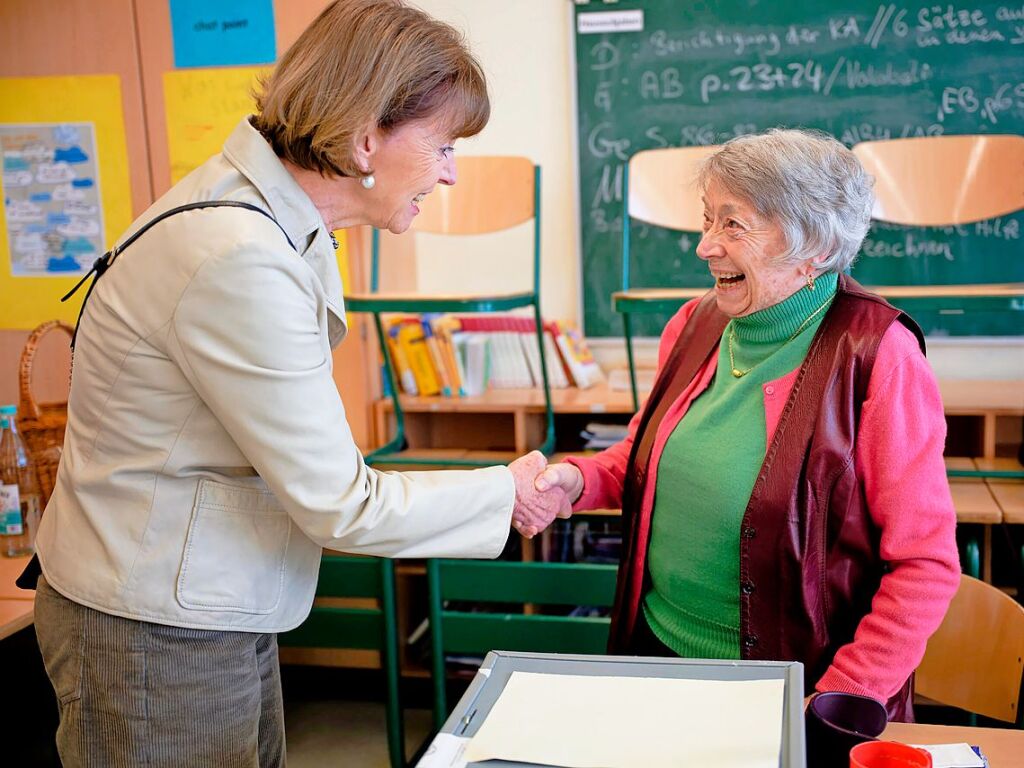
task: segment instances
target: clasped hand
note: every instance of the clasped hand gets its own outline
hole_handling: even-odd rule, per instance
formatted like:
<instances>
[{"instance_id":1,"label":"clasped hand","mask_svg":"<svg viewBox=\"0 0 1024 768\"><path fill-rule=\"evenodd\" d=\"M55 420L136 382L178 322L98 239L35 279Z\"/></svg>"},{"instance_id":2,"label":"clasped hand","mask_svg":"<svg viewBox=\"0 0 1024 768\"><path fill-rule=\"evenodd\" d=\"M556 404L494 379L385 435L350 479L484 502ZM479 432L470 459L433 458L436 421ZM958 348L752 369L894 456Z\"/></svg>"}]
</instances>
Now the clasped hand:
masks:
<instances>
[{"instance_id":1,"label":"clasped hand","mask_svg":"<svg viewBox=\"0 0 1024 768\"><path fill-rule=\"evenodd\" d=\"M538 451L534 451L512 462L509 466L515 481L516 496L512 516L512 526L524 537L531 538L547 528L555 518L571 518L573 501L579 496L583 483L582 476L577 467L570 464L556 464L548 466L546 457Z\"/></svg>"}]
</instances>

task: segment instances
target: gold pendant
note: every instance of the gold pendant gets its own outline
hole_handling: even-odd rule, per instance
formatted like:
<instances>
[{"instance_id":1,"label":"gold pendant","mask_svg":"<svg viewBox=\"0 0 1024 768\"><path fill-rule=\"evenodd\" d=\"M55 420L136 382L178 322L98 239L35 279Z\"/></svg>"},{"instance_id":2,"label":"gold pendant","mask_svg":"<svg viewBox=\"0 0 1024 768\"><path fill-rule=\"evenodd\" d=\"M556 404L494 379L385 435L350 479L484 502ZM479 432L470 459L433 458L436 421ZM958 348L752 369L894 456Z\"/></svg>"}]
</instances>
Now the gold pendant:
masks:
<instances>
[{"instance_id":1,"label":"gold pendant","mask_svg":"<svg viewBox=\"0 0 1024 768\"><path fill-rule=\"evenodd\" d=\"M747 372L740 370L734 367L731 372L735 378L740 378L744 376Z\"/></svg>"}]
</instances>

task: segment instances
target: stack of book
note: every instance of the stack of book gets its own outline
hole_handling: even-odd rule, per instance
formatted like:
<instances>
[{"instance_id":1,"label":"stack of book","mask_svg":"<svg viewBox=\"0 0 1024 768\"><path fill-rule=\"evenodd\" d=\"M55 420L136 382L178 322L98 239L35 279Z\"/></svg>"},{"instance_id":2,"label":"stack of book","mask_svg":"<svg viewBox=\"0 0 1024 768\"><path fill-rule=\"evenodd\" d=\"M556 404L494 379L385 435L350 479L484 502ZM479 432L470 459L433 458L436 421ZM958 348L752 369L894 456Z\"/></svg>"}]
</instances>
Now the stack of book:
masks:
<instances>
[{"instance_id":1,"label":"stack of book","mask_svg":"<svg viewBox=\"0 0 1024 768\"><path fill-rule=\"evenodd\" d=\"M445 315L404 316L391 319L387 326L388 347L401 391L410 395L458 397L478 395L490 388L530 388L543 386L541 359L534 320L528 317L492 314L463 316ZM604 376L578 330L569 323L547 322L544 326L543 340L548 384L553 389L575 387L587 388L603 380Z\"/></svg>"}]
</instances>

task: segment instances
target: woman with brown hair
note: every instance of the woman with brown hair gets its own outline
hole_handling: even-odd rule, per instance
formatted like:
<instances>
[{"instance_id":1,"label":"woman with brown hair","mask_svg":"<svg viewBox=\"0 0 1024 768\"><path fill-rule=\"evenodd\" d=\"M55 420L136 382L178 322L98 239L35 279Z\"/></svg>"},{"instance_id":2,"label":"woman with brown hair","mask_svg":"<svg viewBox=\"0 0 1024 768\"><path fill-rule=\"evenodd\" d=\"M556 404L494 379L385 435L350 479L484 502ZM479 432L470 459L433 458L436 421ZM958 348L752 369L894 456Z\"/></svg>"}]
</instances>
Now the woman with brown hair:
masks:
<instances>
[{"instance_id":1,"label":"woman with brown hair","mask_svg":"<svg viewBox=\"0 0 1024 768\"><path fill-rule=\"evenodd\" d=\"M389 473L367 468L353 440L331 371L331 349L345 337L345 314L331 231L362 224L404 232L435 185L456 183L452 142L481 131L490 114L482 70L453 29L396 0L339 0L324 11L289 50L258 93L259 114L240 123L218 154L185 178L138 219L111 253L99 261L77 332L66 442L55 489L38 535L36 627L42 654L60 704L58 747L64 766L283 766L285 747L276 634L301 624L313 600L322 548L393 557L494 557L502 550L511 523L529 535L569 509L566 499L537 498L532 481L546 461L536 453L505 466L469 471Z\"/></svg>"}]
</instances>

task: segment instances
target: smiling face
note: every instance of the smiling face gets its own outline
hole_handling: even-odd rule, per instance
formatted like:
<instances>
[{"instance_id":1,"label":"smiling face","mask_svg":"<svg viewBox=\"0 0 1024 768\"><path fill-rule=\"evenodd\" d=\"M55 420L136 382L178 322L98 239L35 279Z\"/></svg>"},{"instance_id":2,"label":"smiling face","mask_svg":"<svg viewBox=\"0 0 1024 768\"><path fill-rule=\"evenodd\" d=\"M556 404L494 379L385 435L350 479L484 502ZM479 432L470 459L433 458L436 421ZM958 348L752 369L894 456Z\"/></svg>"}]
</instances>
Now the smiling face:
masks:
<instances>
[{"instance_id":1,"label":"smiling face","mask_svg":"<svg viewBox=\"0 0 1024 768\"><path fill-rule=\"evenodd\" d=\"M715 281L717 308L730 317L744 316L780 303L801 288L812 270L809 262L793 263L780 261L779 256L788 249L781 227L761 216L750 203L732 194L722 184L712 181L704 193L705 208L703 234L696 251L698 256L706 261Z\"/></svg>"},{"instance_id":2,"label":"smiling face","mask_svg":"<svg viewBox=\"0 0 1024 768\"><path fill-rule=\"evenodd\" d=\"M419 211L418 203L439 184L453 185L456 180L453 137L445 133L447 129L438 119L425 119L407 122L387 132L377 132L373 142L374 150L368 158L368 167L372 168L376 183L373 189L364 191L371 221L375 226L398 234L408 230Z\"/></svg>"}]
</instances>

